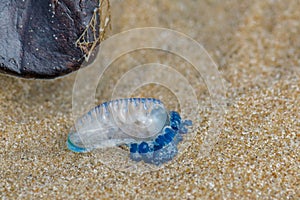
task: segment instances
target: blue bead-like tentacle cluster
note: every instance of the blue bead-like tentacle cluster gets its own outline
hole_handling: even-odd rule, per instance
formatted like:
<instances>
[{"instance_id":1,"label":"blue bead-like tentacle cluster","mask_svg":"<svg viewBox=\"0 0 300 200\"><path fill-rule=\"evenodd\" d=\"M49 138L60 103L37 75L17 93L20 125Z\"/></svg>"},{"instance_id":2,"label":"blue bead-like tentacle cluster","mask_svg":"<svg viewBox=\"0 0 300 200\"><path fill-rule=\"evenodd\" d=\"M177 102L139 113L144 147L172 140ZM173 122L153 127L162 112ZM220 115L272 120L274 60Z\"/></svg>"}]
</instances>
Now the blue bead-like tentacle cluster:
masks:
<instances>
[{"instance_id":1,"label":"blue bead-like tentacle cluster","mask_svg":"<svg viewBox=\"0 0 300 200\"><path fill-rule=\"evenodd\" d=\"M178 151L177 148L178 143L182 140L182 134L186 134L188 131L186 126L192 126L192 120L188 120L182 121L182 120L178 112L170 111L169 114L169 124L163 128L160 134L158 134L156 138L148 141L143 141L140 143L132 143L129 145L130 149L130 157L132 160L139 161L143 160L144 162L159 165L171 160L176 156Z\"/></svg>"}]
</instances>

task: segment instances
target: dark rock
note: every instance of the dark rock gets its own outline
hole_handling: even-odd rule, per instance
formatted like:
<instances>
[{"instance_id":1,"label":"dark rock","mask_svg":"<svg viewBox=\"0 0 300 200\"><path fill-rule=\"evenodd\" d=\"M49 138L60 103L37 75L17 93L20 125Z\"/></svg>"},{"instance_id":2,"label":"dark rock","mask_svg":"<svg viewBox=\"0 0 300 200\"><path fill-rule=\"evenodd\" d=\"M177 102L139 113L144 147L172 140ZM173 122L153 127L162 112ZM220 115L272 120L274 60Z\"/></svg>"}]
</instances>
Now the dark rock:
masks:
<instances>
[{"instance_id":1,"label":"dark rock","mask_svg":"<svg viewBox=\"0 0 300 200\"><path fill-rule=\"evenodd\" d=\"M75 45L76 42L88 25L99 3L99 0L7 0L0 0L0 72L22 77L27 78L53 78L67 74L78 69L84 60L85 53L80 48Z\"/></svg>"}]
</instances>

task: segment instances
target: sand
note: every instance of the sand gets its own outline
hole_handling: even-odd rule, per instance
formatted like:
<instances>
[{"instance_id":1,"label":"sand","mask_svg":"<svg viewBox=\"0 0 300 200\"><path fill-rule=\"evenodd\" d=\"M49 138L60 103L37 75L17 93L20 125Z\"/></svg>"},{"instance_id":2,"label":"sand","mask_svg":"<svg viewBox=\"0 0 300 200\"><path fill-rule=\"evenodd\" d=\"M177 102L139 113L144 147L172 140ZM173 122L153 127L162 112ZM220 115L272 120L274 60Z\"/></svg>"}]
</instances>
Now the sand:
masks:
<instances>
[{"instance_id":1,"label":"sand","mask_svg":"<svg viewBox=\"0 0 300 200\"><path fill-rule=\"evenodd\" d=\"M205 134L211 125L204 116L204 111L200 113L203 119L202 123L196 124L198 130L191 146L184 151L181 156L162 169L141 174L118 171L104 165L95 153L77 154L69 151L65 144L68 132L73 124L72 111L72 90L77 73L58 79L49 81L39 80L26 80L0 75L0 196L5 199L166 199L300 199L300 193L300 25L300 1L240 1L236 0L224 1L213 0L209 1L190 1L158 0L144 1L132 0L120 1L114 0L112 4L112 29L111 34L137 27L154 26L169 28L185 33L201 43L207 50L219 67L227 91L227 105L223 123L218 139L206 156L199 156L202 140L201 135ZM110 79L118 79L111 74L106 83L100 90L104 91L112 85ZM102 98L106 99L105 92Z\"/></svg>"}]
</instances>

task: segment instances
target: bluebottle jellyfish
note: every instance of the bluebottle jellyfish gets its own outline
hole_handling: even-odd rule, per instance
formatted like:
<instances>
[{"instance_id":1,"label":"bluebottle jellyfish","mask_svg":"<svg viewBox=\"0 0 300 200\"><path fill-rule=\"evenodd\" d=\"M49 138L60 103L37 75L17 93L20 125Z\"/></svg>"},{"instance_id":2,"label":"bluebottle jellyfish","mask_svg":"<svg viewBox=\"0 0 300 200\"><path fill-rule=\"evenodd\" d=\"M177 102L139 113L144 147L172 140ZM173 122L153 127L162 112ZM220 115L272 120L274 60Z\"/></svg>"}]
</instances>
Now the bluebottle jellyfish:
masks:
<instances>
[{"instance_id":1,"label":"bluebottle jellyfish","mask_svg":"<svg viewBox=\"0 0 300 200\"><path fill-rule=\"evenodd\" d=\"M183 135L189 132L187 126L192 126L192 120L182 120L180 114L175 111L168 111L160 100L152 98L128 98L122 99L114 100L100 104L78 119L75 125L71 130L68 136L67 143L68 148L75 152L88 152L98 148L105 148L126 145L131 159L136 162L143 161L150 164L159 165L171 160L178 154L177 144L183 140Z\"/></svg>"}]
</instances>

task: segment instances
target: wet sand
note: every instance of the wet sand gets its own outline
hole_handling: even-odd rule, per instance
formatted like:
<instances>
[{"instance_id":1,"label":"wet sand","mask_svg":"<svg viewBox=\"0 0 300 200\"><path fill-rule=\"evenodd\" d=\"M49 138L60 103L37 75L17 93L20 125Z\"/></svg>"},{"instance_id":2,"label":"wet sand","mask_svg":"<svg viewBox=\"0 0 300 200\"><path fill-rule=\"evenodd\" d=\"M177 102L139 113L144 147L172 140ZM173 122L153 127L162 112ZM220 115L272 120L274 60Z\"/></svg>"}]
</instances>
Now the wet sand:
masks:
<instances>
[{"instance_id":1,"label":"wet sand","mask_svg":"<svg viewBox=\"0 0 300 200\"><path fill-rule=\"evenodd\" d=\"M223 126L217 142L206 157L198 157L201 144L201 135L209 129L209 123L204 120L201 124L197 124L199 132L192 144L177 160L160 170L142 174L120 172L103 165L94 154L76 154L68 150L65 144L68 132L72 125L72 91L76 73L59 79L49 81L37 80L27 80L1 75L0 80L0 175L0 196L4 199L68 199L109 199L218 199L222 198L235 199L300 199L300 46L300 1L240 1L236 0L224 1L185 1L161 0L141 1L136 0L116 1L112 2L112 33L116 33L137 27L154 26L169 28L185 33L201 43L207 50L217 64L224 79L228 101ZM107 79L107 88L112 84Z\"/></svg>"}]
</instances>

